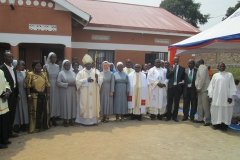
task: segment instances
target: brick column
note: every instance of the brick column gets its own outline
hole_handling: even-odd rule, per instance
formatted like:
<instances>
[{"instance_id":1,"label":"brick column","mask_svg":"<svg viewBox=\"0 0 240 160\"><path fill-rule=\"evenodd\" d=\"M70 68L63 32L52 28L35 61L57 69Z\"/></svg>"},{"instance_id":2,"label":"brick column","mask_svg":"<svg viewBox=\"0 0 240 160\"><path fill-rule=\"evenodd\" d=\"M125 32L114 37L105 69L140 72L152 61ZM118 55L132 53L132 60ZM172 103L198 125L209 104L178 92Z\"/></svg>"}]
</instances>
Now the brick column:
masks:
<instances>
[{"instance_id":1,"label":"brick column","mask_svg":"<svg viewBox=\"0 0 240 160\"><path fill-rule=\"evenodd\" d=\"M68 47L65 47L64 50L64 58L69 60L70 62L72 59L72 48Z\"/></svg>"},{"instance_id":2,"label":"brick column","mask_svg":"<svg viewBox=\"0 0 240 160\"><path fill-rule=\"evenodd\" d=\"M18 59L19 57L19 46L18 45L14 46L12 44L10 50L13 55L14 59Z\"/></svg>"}]
</instances>

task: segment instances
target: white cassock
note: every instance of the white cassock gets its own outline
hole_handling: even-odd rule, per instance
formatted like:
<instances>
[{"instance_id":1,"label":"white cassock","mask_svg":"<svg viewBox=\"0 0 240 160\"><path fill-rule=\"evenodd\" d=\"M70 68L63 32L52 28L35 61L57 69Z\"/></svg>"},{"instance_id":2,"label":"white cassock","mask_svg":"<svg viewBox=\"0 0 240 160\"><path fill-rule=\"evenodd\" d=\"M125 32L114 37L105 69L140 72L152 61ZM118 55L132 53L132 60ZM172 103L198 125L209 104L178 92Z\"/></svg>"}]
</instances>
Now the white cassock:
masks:
<instances>
[{"instance_id":1,"label":"white cassock","mask_svg":"<svg viewBox=\"0 0 240 160\"><path fill-rule=\"evenodd\" d=\"M156 115L159 114L161 115L165 113L166 112L167 98L167 87L162 88L158 87L157 85L159 82L166 85L167 86L166 71L162 68L161 68L154 67L149 70L147 79L149 88L149 99L150 97L149 104L150 102L149 109L149 113L152 114Z\"/></svg>"},{"instance_id":2,"label":"white cassock","mask_svg":"<svg viewBox=\"0 0 240 160\"><path fill-rule=\"evenodd\" d=\"M0 95L4 93L2 92L6 92L6 88L7 89L11 90L10 89L9 83L6 81L4 74L4 73L1 69L0 71ZM8 101L3 102L1 98L0 101L0 115L7 114L5 113L9 112L8 103Z\"/></svg>"},{"instance_id":3,"label":"white cassock","mask_svg":"<svg viewBox=\"0 0 240 160\"><path fill-rule=\"evenodd\" d=\"M85 67L84 69L77 74L76 79L77 93L79 102L79 106L77 106L77 115L76 122L79 123L86 125L92 125L97 123L98 121L100 109L100 96L99 92L102 81L102 77L98 76L98 83L96 83L95 77L95 73L99 75L100 75L99 71L94 69L87 70ZM95 81L90 83L89 83L87 79L89 78L90 77Z\"/></svg>"},{"instance_id":4,"label":"white cassock","mask_svg":"<svg viewBox=\"0 0 240 160\"><path fill-rule=\"evenodd\" d=\"M236 95L233 96L233 102L234 100L233 109L233 117L240 117L240 86L236 86L237 90Z\"/></svg>"},{"instance_id":5,"label":"white cassock","mask_svg":"<svg viewBox=\"0 0 240 160\"><path fill-rule=\"evenodd\" d=\"M235 95L237 90L235 85L233 76L231 73L227 72L220 72L215 74L214 74L208 88L208 95L211 99L212 97L212 102L210 111L211 113L211 120L213 125L224 123L224 124L229 125L231 124L231 122L233 111L233 101L230 105L228 102L228 98L233 98L233 95Z\"/></svg>"},{"instance_id":6,"label":"white cassock","mask_svg":"<svg viewBox=\"0 0 240 160\"><path fill-rule=\"evenodd\" d=\"M135 71L134 69L125 67L123 68L123 72L127 74L128 75Z\"/></svg>"},{"instance_id":7,"label":"white cassock","mask_svg":"<svg viewBox=\"0 0 240 160\"><path fill-rule=\"evenodd\" d=\"M147 87L147 81L146 76L145 74L141 72L137 73L135 71L130 74L129 73L129 78L130 90L128 98L128 107L129 113L131 113L135 115L146 114L146 101L148 92Z\"/></svg>"}]
</instances>

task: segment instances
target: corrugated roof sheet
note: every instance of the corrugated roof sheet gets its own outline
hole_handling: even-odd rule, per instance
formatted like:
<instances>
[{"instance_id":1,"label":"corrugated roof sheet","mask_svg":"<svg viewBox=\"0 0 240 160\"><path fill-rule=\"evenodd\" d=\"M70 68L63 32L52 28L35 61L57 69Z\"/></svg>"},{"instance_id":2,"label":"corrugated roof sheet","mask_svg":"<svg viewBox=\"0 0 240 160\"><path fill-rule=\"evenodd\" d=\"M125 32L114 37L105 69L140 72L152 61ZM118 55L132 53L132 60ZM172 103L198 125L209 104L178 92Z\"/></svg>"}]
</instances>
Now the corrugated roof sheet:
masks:
<instances>
[{"instance_id":1,"label":"corrugated roof sheet","mask_svg":"<svg viewBox=\"0 0 240 160\"><path fill-rule=\"evenodd\" d=\"M75 6L80 9L86 12L92 16L92 20L90 22L88 26L110 27L115 28L134 29L138 29L150 31L163 31L167 32L186 33L198 33L199 31L198 29L176 16L172 14L164 9L156 7L128 4L122 3L110 2L94 0L66 0Z\"/></svg>"}]
</instances>

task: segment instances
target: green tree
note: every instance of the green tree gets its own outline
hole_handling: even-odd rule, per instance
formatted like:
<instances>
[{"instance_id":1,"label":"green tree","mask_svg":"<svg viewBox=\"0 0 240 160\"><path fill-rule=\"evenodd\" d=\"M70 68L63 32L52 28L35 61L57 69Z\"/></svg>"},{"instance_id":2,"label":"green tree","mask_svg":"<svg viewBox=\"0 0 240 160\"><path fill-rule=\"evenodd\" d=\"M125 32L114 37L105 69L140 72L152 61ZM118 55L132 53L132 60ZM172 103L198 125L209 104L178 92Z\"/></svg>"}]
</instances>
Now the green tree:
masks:
<instances>
[{"instance_id":1,"label":"green tree","mask_svg":"<svg viewBox=\"0 0 240 160\"><path fill-rule=\"evenodd\" d=\"M193 0L163 0L160 5L160 7L165 9L175 15L183 19L189 23L196 27L198 27L198 24L205 24L208 20L210 16L209 14L203 15L199 10L201 5L202 4L193 2Z\"/></svg>"},{"instance_id":2,"label":"green tree","mask_svg":"<svg viewBox=\"0 0 240 160\"><path fill-rule=\"evenodd\" d=\"M228 8L226 13L225 16L224 18L223 16L223 21L225 19L234 13L240 6L240 1L238 1L236 5L234 7L230 7Z\"/></svg>"}]
</instances>

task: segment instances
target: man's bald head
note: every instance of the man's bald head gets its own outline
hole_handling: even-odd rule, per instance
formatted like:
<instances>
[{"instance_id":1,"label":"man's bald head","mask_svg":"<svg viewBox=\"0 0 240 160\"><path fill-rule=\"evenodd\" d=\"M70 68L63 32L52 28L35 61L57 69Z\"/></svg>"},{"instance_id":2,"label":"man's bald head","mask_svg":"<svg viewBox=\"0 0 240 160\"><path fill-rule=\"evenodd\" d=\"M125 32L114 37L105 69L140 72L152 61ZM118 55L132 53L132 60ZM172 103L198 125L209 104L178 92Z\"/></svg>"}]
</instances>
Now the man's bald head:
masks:
<instances>
[{"instance_id":1,"label":"man's bald head","mask_svg":"<svg viewBox=\"0 0 240 160\"><path fill-rule=\"evenodd\" d=\"M161 60L160 59L156 59L155 62L155 66L158 68L162 67L161 66Z\"/></svg>"},{"instance_id":2,"label":"man's bald head","mask_svg":"<svg viewBox=\"0 0 240 160\"><path fill-rule=\"evenodd\" d=\"M10 66L12 64L13 60L13 56L11 52L9 51L5 51L4 54L4 62L8 65Z\"/></svg>"},{"instance_id":3,"label":"man's bald head","mask_svg":"<svg viewBox=\"0 0 240 160\"><path fill-rule=\"evenodd\" d=\"M141 65L139 64L135 64L134 69L135 69L135 73L136 71L137 73L141 71Z\"/></svg>"},{"instance_id":4,"label":"man's bald head","mask_svg":"<svg viewBox=\"0 0 240 160\"><path fill-rule=\"evenodd\" d=\"M130 59L126 59L125 64L126 67L128 68L132 68L132 61Z\"/></svg>"},{"instance_id":5,"label":"man's bald head","mask_svg":"<svg viewBox=\"0 0 240 160\"><path fill-rule=\"evenodd\" d=\"M195 65L195 61L193 59L189 59L188 62L188 67L191 69L193 69Z\"/></svg>"},{"instance_id":6,"label":"man's bald head","mask_svg":"<svg viewBox=\"0 0 240 160\"><path fill-rule=\"evenodd\" d=\"M179 57L175 56L174 59L174 64L178 64L179 62Z\"/></svg>"}]
</instances>

